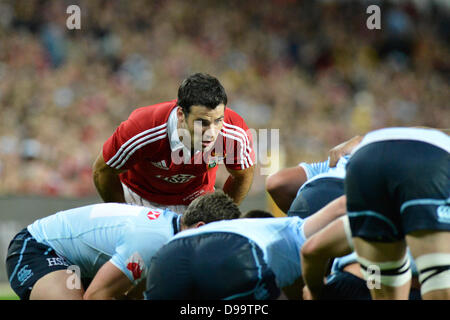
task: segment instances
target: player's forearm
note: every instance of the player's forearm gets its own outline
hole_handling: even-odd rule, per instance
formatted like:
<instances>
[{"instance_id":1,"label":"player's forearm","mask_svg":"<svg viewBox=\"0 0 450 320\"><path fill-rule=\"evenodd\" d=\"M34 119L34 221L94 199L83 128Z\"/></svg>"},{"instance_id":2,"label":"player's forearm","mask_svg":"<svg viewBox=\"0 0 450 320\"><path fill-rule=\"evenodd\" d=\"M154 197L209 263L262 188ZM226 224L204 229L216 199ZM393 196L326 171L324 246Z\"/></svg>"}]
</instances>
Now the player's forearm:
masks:
<instances>
[{"instance_id":1,"label":"player's forearm","mask_svg":"<svg viewBox=\"0 0 450 320\"><path fill-rule=\"evenodd\" d=\"M94 171L93 176L94 183L97 190L100 196L104 202L117 202L124 203L125 201L123 190L120 180L118 175L113 173L102 170Z\"/></svg>"},{"instance_id":2,"label":"player's forearm","mask_svg":"<svg viewBox=\"0 0 450 320\"><path fill-rule=\"evenodd\" d=\"M302 255L302 270L303 278L305 283L308 287L311 293L313 299L318 299L321 293L324 286L324 279L326 272L326 268L328 265L328 259L319 256L309 255Z\"/></svg>"},{"instance_id":3,"label":"player's forearm","mask_svg":"<svg viewBox=\"0 0 450 320\"><path fill-rule=\"evenodd\" d=\"M223 187L223 191L232 198L235 203L239 205L243 201L247 194L251 186L253 179L253 175L234 176L230 174Z\"/></svg>"}]
</instances>

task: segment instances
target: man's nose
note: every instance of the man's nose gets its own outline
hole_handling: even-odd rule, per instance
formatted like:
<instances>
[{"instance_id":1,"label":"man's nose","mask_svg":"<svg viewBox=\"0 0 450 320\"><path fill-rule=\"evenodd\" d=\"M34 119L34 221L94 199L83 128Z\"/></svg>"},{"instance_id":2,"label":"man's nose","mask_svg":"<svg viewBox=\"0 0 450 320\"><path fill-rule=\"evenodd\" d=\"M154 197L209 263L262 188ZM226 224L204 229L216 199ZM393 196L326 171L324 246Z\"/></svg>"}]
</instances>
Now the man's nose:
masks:
<instances>
[{"instance_id":1,"label":"man's nose","mask_svg":"<svg viewBox=\"0 0 450 320\"><path fill-rule=\"evenodd\" d=\"M205 140L209 140L213 139L217 136L219 131L219 127L213 124L212 124L205 130L203 136Z\"/></svg>"}]
</instances>

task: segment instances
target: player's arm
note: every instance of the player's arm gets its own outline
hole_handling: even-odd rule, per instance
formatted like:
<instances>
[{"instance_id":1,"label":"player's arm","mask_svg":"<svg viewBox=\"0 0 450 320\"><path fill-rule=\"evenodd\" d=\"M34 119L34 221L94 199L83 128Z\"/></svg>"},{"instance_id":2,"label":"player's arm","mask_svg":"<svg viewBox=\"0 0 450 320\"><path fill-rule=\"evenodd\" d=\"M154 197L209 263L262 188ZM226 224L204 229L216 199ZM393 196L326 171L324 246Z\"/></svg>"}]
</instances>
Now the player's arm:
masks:
<instances>
[{"instance_id":1,"label":"player's arm","mask_svg":"<svg viewBox=\"0 0 450 320\"><path fill-rule=\"evenodd\" d=\"M344 195L327 204L327 205L309 217L305 219L303 228L305 237L307 239L325 227L333 221L346 214L347 213L346 202L346 196Z\"/></svg>"},{"instance_id":2,"label":"player's arm","mask_svg":"<svg viewBox=\"0 0 450 320\"><path fill-rule=\"evenodd\" d=\"M360 143L364 136L357 135L350 139L336 146L329 151L329 155L330 159L329 163L329 167L335 167L340 158L343 156L350 154L355 147Z\"/></svg>"},{"instance_id":3,"label":"player's arm","mask_svg":"<svg viewBox=\"0 0 450 320\"><path fill-rule=\"evenodd\" d=\"M344 256L351 253L352 249L349 243L351 240L345 230L346 230L344 220L349 218L346 216L334 221L308 239L302 247L301 252L302 273L304 281L310 292L312 299L318 299L319 298L324 285L324 277L325 277L328 265L332 258Z\"/></svg>"},{"instance_id":4,"label":"player's arm","mask_svg":"<svg viewBox=\"0 0 450 320\"><path fill-rule=\"evenodd\" d=\"M266 178L266 189L276 204L282 211L286 213L289 209L296 196L299 189L307 180L307 176L305 171L302 166L295 166L297 167L286 168L282 169Z\"/></svg>"},{"instance_id":5,"label":"player's arm","mask_svg":"<svg viewBox=\"0 0 450 320\"><path fill-rule=\"evenodd\" d=\"M128 277L118 268L112 263L108 261L101 267L97 273L89 286L84 294L83 299L88 300L101 300L118 299L123 297L125 293L132 288L132 283Z\"/></svg>"},{"instance_id":6,"label":"player's arm","mask_svg":"<svg viewBox=\"0 0 450 320\"><path fill-rule=\"evenodd\" d=\"M124 300L140 300L144 299L144 295L143 294L146 289L146 280L144 279L137 285L133 287L128 291L126 293L122 298Z\"/></svg>"},{"instance_id":7,"label":"player's arm","mask_svg":"<svg viewBox=\"0 0 450 320\"><path fill-rule=\"evenodd\" d=\"M119 174L127 170L120 170L112 168L105 163L103 156L103 152L101 151L93 165L93 180L96 188L100 196L104 202L117 202L124 203L125 201L123 190L120 179L119 178Z\"/></svg>"},{"instance_id":8,"label":"player's arm","mask_svg":"<svg viewBox=\"0 0 450 320\"><path fill-rule=\"evenodd\" d=\"M239 205L243 200L247 194L250 188L253 181L254 171L254 166L252 166L242 170L234 170L227 167L227 170L230 174L223 187L223 191L234 200L235 203Z\"/></svg>"}]
</instances>

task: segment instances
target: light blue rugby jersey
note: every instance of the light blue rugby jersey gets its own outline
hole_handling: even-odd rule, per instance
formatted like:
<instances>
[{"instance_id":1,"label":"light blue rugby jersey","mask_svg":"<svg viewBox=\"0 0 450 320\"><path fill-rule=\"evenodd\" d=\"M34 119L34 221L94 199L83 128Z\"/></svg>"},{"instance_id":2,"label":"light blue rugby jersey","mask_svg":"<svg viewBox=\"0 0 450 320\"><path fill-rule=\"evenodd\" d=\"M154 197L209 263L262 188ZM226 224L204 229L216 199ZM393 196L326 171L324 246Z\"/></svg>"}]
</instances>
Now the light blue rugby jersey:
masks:
<instances>
[{"instance_id":1,"label":"light blue rugby jersey","mask_svg":"<svg viewBox=\"0 0 450 320\"><path fill-rule=\"evenodd\" d=\"M93 278L101 266L108 261L112 262L119 269L135 284L145 278L151 259L158 249L164 244L175 234L174 225L179 231L180 215L169 210L154 209L138 206L115 203L101 203L63 211L36 221L27 227L31 235L38 241L51 247L60 255L66 258L71 264L79 266L82 277Z\"/></svg>"},{"instance_id":2,"label":"light blue rugby jersey","mask_svg":"<svg viewBox=\"0 0 450 320\"><path fill-rule=\"evenodd\" d=\"M351 155L347 155L341 157L338 161L335 167L331 168L329 166L329 157L326 161L314 163L309 163L303 162L299 164L305 171L308 180L298 189L297 197L303 188L313 181L323 178L336 178L345 179L346 171L346 165Z\"/></svg>"},{"instance_id":3,"label":"light blue rugby jersey","mask_svg":"<svg viewBox=\"0 0 450 320\"><path fill-rule=\"evenodd\" d=\"M247 238L257 244L262 250L264 254L264 259L267 264L275 274L278 286L282 288L293 283L297 278L301 276L300 251L301 247L305 241L303 230L304 220L298 217L285 217L281 218L257 218L226 220L211 223L202 226L197 229L186 230L179 233L169 241L177 239L194 236L201 234L217 232L228 232L238 234Z\"/></svg>"}]
</instances>

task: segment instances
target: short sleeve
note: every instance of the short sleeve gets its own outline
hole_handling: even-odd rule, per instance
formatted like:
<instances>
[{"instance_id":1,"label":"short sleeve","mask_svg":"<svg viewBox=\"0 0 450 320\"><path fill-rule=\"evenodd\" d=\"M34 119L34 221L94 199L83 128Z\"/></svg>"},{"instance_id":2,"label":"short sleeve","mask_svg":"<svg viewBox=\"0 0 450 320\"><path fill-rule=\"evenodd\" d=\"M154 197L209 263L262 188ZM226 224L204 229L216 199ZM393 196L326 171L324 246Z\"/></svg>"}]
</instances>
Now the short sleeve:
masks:
<instances>
[{"instance_id":1,"label":"short sleeve","mask_svg":"<svg viewBox=\"0 0 450 320\"><path fill-rule=\"evenodd\" d=\"M242 125L238 126L224 123L222 133L226 139L226 148L225 165L232 170L244 170L254 165L256 161L255 158L255 154L253 146L253 136L243 120Z\"/></svg>"},{"instance_id":2,"label":"short sleeve","mask_svg":"<svg viewBox=\"0 0 450 320\"><path fill-rule=\"evenodd\" d=\"M330 168L329 165L329 158L327 161L314 163L309 163L303 162L299 164L305 171L308 180L317 175L320 174L328 172Z\"/></svg>"},{"instance_id":3,"label":"short sleeve","mask_svg":"<svg viewBox=\"0 0 450 320\"><path fill-rule=\"evenodd\" d=\"M148 229L142 229L138 228L131 228L125 235L116 248L116 250L110 261L128 277L133 284L136 284L146 277L152 257L161 246L167 241L167 237L156 232L149 233Z\"/></svg>"},{"instance_id":4,"label":"short sleeve","mask_svg":"<svg viewBox=\"0 0 450 320\"><path fill-rule=\"evenodd\" d=\"M140 160L142 154L141 150L143 146L142 143L143 142L142 138L146 138L133 120L129 119L120 124L112 135L106 141L103 146L103 156L107 165L115 169L128 169Z\"/></svg>"}]
</instances>

